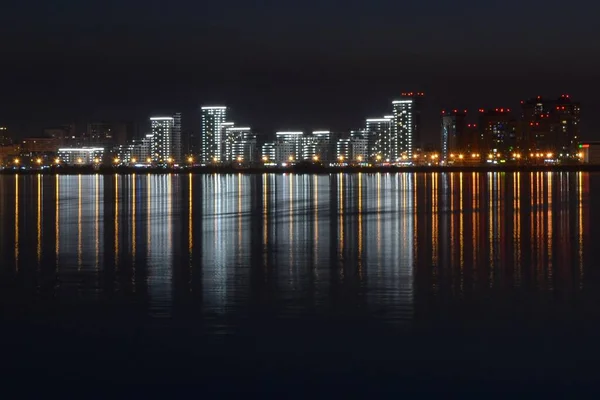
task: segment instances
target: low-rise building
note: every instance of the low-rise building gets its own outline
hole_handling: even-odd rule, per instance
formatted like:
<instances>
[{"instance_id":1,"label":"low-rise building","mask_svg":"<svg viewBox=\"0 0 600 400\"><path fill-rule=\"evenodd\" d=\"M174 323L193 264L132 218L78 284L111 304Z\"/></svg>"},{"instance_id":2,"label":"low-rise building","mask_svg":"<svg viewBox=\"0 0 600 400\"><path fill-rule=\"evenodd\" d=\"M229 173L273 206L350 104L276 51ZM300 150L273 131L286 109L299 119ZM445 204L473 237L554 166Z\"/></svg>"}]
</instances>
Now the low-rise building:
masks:
<instances>
[{"instance_id":1,"label":"low-rise building","mask_svg":"<svg viewBox=\"0 0 600 400\"><path fill-rule=\"evenodd\" d=\"M82 147L80 148L62 148L58 149L58 160L60 164L69 165L88 165L99 164L103 161L105 150L101 147Z\"/></svg>"}]
</instances>

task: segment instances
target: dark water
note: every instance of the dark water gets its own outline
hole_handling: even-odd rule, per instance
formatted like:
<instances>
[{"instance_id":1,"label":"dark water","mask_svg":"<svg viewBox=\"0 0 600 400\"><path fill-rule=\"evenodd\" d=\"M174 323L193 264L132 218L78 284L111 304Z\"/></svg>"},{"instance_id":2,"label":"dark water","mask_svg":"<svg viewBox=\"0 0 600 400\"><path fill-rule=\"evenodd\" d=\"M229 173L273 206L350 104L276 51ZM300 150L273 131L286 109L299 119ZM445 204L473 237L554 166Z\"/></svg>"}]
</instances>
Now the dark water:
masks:
<instances>
[{"instance_id":1,"label":"dark water","mask_svg":"<svg viewBox=\"0 0 600 400\"><path fill-rule=\"evenodd\" d=\"M415 390L470 391L593 389L600 352L600 246L598 236L600 175L584 173L434 173L430 174L270 175L1 176L0 181L0 299L4 378L31 376L56 382L90 380L105 383L195 383L214 391L277 391L283 394L308 395Z\"/></svg>"}]
</instances>

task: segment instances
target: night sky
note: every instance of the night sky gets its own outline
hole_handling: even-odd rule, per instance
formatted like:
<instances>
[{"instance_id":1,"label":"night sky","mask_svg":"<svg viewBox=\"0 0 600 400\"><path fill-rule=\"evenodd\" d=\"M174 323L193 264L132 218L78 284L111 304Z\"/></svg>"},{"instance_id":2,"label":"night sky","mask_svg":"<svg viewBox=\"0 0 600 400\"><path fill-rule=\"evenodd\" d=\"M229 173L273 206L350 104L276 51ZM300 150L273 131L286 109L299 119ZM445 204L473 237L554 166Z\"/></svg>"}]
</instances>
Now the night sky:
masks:
<instances>
[{"instance_id":1,"label":"night sky","mask_svg":"<svg viewBox=\"0 0 600 400\"><path fill-rule=\"evenodd\" d=\"M279 129L322 129L343 130L362 127L364 118L388 114L391 100L402 91L425 91L427 96L425 139L437 142L440 108L518 107L519 100L536 95L554 97L566 92L583 103L583 137L600 139L594 120L600 108L600 25L597 21L600 5L593 1L522 0L388 1L259 0L189 1L124 0L94 1L70 0L41 1L5 0L0 7L0 124L7 124L19 135L34 135L45 125L91 119L126 119L144 123L150 114L179 110L184 112L184 128L199 130L199 105L223 103L231 107L233 120L267 134Z\"/></svg>"}]
</instances>

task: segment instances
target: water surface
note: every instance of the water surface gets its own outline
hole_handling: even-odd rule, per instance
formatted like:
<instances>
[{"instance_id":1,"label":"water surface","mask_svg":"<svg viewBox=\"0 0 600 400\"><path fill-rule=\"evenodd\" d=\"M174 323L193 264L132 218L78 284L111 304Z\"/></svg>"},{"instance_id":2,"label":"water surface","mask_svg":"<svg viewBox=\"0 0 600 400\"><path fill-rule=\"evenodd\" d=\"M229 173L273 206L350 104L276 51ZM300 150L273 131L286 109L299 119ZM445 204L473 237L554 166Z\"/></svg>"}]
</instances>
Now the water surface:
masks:
<instances>
[{"instance_id":1,"label":"water surface","mask_svg":"<svg viewBox=\"0 0 600 400\"><path fill-rule=\"evenodd\" d=\"M195 381L230 390L270 389L289 391L290 385L309 382L325 389L396 390L420 384L426 388L475 384L549 385L593 382L597 368L586 361L598 358L600 250L594 241L600 216L593 202L600 193L600 175L587 173L410 173L303 175L166 175L0 176L0 302L7 357L11 372L34 369L40 377L101 379L110 382ZM48 357L62 366L48 369Z\"/></svg>"}]
</instances>

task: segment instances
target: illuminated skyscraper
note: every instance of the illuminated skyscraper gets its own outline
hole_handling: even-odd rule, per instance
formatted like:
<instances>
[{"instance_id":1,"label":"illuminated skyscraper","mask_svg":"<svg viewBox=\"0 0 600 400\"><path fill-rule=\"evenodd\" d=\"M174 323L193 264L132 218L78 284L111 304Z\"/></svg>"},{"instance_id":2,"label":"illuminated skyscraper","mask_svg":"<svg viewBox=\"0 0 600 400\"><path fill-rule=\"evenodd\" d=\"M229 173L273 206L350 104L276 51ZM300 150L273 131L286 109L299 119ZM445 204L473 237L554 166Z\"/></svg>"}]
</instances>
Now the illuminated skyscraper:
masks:
<instances>
[{"instance_id":1,"label":"illuminated skyscraper","mask_svg":"<svg viewBox=\"0 0 600 400\"><path fill-rule=\"evenodd\" d=\"M200 158L202 163L205 164L212 162L220 162L222 158L222 133L223 135L222 124L225 123L227 115L227 107L223 106L206 106L201 108L202 113L201 132Z\"/></svg>"},{"instance_id":2,"label":"illuminated skyscraper","mask_svg":"<svg viewBox=\"0 0 600 400\"><path fill-rule=\"evenodd\" d=\"M371 118L366 120L365 132L369 145L370 156L372 160L378 160L392 162L397 159L393 157L396 153L393 147L395 142L392 131L392 116L387 116L383 118Z\"/></svg>"},{"instance_id":3,"label":"illuminated skyscraper","mask_svg":"<svg viewBox=\"0 0 600 400\"><path fill-rule=\"evenodd\" d=\"M153 162L159 164L165 164L174 162L173 155L173 141L174 119L173 117L150 117L151 125L152 140L151 147L151 157Z\"/></svg>"},{"instance_id":4,"label":"illuminated skyscraper","mask_svg":"<svg viewBox=\"0 0 600 400\"><path fill-rule=\"evenodd\" d=\"M404 155L411 159L415 150L421 146L421 122L420 118L421 108L421 104L424 94L421 92L410 92L408 93L402 93L401 98L392 102L393 108L393 115L392 130L393 134L392 149L392 158L397 159Z\"/></svg>"}]
</instances>

